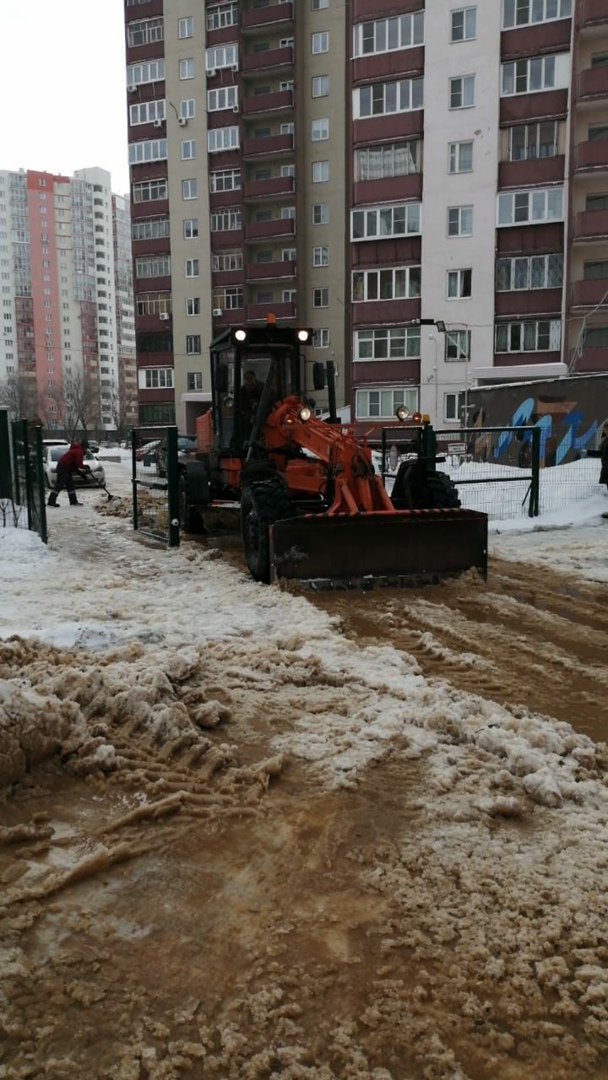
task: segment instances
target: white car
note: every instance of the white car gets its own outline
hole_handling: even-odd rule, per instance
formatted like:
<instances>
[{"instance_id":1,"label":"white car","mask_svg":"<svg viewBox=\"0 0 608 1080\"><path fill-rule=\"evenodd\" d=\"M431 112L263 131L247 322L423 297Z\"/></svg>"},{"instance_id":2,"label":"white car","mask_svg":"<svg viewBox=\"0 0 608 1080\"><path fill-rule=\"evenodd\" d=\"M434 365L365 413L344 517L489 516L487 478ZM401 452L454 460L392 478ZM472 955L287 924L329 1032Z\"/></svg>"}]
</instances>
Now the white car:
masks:
<instances>
[{"instance_id":1,"label":"white car","mask_svg":"<svg viewBox=\"0 0 608 1080\"><path fill-rule=\"evenodd\" d=\"M49 445L43 445L43 468L45 479L45 485L50 489L54 489L56 485L57 473L57 462L69 448L69 443L56 443ZM75 472L73 476L75 486L95 488L99 485L105 485L105 471L102 465L88 449L84 454L84 464L90 466L92 476L95 482L85 479Z\"/></svg>"}]
</instances>

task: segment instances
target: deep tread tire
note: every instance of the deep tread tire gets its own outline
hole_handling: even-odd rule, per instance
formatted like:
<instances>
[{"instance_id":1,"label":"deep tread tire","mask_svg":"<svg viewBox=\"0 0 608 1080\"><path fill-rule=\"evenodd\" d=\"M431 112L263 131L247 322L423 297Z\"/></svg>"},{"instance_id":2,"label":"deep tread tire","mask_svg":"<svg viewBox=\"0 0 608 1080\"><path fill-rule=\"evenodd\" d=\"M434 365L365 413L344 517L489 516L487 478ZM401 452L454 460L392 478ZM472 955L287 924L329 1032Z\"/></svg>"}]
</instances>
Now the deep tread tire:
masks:
<instances>
[{"instance_id":1,"label":"deep tread tire","mask_svg":"<svg viewBox=\"0 0 608 1080\"><path fill-rule=\"evenodd\" d=\"M416 463L403 463L400 468L393 487L392 499L397 509L432 509L459 508L461 504L457 490L452 480L444 473L426 470Z\"/></svg>"},{"instance_id":2,"label":"deep tread tire","mask_svg":"<svg viewBox=\"0 0 608 1080\"><path fill-rule=\"evenodd\" d=\"M249 484L243 489L241 499L241 528L243 547L247 565L254 579L266 583L270 583L270 526L280 520L292 517L293 513L285 484L281 477L273 476L263 480L257 480Z\"/></svg>"},{"instance_id":3,"label":"deep tread tire","mask_svg":"<svg viewBox=\"0 0 608 1080\"><path fill-rule=\"evenodd\" d=\"M428 472L424 492L425 508L438 509L459 508L461 504L458 492L453 482L446 474L439 472Z\"/></svg>"}]
</instances>

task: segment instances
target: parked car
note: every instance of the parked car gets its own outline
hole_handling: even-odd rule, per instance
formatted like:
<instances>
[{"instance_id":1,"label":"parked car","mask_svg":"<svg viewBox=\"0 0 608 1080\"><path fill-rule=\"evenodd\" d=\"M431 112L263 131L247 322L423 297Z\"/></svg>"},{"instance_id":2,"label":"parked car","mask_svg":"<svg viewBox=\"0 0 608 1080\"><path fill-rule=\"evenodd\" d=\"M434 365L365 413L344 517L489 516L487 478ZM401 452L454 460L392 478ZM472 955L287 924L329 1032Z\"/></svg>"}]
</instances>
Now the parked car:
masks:
<instances>
[{"instance_id":1,"label":"parked car","mask_svg":"<svg viewBox=\"0 0 608 1080\"><path fill-rule=\"evenodd\" d=\"M43 439L42 444L43 448L50 446L69 446L70 445L67 440L63 439Z\"/></svg>"},{"instance_id":2,"label":"parked car","mask_svg":"<svg viewBox=\"0 0 608 1080\"><path fill-rule=\"evenodd\" d=\"M146 465L154 464L156 460L156 455L161 439L157 439L151 441L136 449L136 460Z\"/></svg>"},{"instance_id":3,"label":"parked car","mask_svg":"<svg viewBox=\"0 0 608 1080\"><path fill-rule=\"evenodd\" d=\"M43 470L45 478L45 486L52 489L56 486L57 463L60 457L65 453L70 445L66 443L54 443L56 444L43 446ZM98 484L105 485L105 471L102 465L88 449L84 454L84 463L89 466L93 477ZM74 473L74 484L81 486L94 486L90 480L86 480L78 474Z\"/></svg>"},{"instance_id":4,"label":"parked car","mask_svg":"<svg viewBox=\"0 0 608 1080\"><path fill-rule=\"evenodd\" d=\"M177 441L178 459L180 455L186 455L196 450L196 435L178 435ZM159 444L156 461L156 470L158 476L163 477L167 476L167 447L165 438Z\"/></svg>"},{"instance_id":5,"label":"parked car","mask_svg":"<svg viewBox=\"0 0 608 1080\"><path fill-rule=\"evenodd\" d=\"M95 455L99 453L100 447L98 442L94 440L89 440L89 451Z\"/></svg>"}]
</instances>

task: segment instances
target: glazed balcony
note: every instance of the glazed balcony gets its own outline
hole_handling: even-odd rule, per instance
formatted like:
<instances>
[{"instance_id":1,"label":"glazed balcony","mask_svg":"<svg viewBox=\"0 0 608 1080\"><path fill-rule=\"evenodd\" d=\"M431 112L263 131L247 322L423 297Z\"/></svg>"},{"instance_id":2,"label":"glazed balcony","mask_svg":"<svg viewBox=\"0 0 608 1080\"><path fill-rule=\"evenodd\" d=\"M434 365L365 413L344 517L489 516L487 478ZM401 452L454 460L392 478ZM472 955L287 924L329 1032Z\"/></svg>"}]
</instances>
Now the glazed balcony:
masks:
<instances>
[{"instance_id":1,"label":"glazed balcony","mask_svg":"<svg viewBox=\"0 0 608 1080\"><path fill-rule=\"evenodd\" d=\"M603 300L608 307L608 279L595 279L589 280L574 281L573 285L572 304L573 308L594 308L601 304Z\"/></svg>"},{"instance_id":2,"label":"glazed balcony","mask_svg":"<svg viewBox=\"0 0 608 1080\"><path fill-rule=\"evenodd\" d=\"M283 260L285 261L275 261L268 263L253 263L247 265L246 278L247 282L255 284L261 282L276 281L295 278L296 270L296 263L292 261Z\"/></svg>"},{"instance_id":3,"label":"glazed balcony","mask_svg":"<svg viewBox=\"0 0 608 1080\"><path fill-rule=\"evenodd\" d=\"M277 322L289 319L295 319L296 315L296 303L292 301L286 302L267 304L248 304L246 309L247 313L247 322L261 321L266 322L269 311L275 315Z\"/></svg>"},{"instance_id":4,"label":"glazed balcony","mask_svg":"<svg viewBox=\"0 0 608 1080\"><path fill-rule=\"evenodd\" d=\"M608 239L608 210L601 210L599 211L585 211L577 213L575 218L574 237L576 241L582 241L600 239L604 241Z\"/></svg>"},{"instance_id":5,"label":"glazed balcony","mask_svg":"<svg viewBox=\"0 0 608 1080\"><path fill-rule=\"evenodd\" d=\"M422 173L403 176L362 181L356 181L354 185L354 192L353 205L363 206L383 202L410 200L420 201L422 197Z\"/></svg>"},{"instance_id":6,"label":"glazed balcony","mask_svg":"<svg viewBox=\"0 0 608 1080\"><path fill-rule=\"evenodd\" d=\"M608 96L608 67L599 66L592 68L586 69L580 72L578 83L578 93L579 101L590 101L596 99L601 99Z\"/></svg>"},{"instance_id":7,"label":"glazed balcony","mask_svg":"<svg viewBox=\"0 0 608 1080\"><path fill-rule=\"evenodd\" d=\"M567 17L562 19L508 29L501 32L501 57L502 61L520 58L526 56L535 56L544 52L568 48L570 44L571 32L571 18Z\"/></svg>"},{"instance_id":8,"label":"glazed balcony","mask_svg":"<svg viewBox=\"0 0 608 1080\"><path fill-rule=\"evenodd\" d=\"M243 11L241 15L241 32L245 35L252 35L259 31L287 29L293 22L293 2L279 2L266 7L257 8L247 11Z\"/></svg>"},{"instance_id":9,"label":"glazed balcony","mask_svg":"<svg viewBox=\"0 0 608 1080\"><path fill-rule=\"evenodd\" d=\"M294 143L293 135L289 134L279 135L245 139L243 145L243 151L242 156L245 160L253 158L262 159L293 153Z\"/></svg>"},{"instance_id":10,"label":"glazed balcony","mask_svg":"<svg viewBox=\"0 0 608 1080\"><path fill-rule=\"evenodd\" d=\"M495 297L495 313L497 317L515 317L528 318L532 316L539 318L548 317L558 317L561 309L562 288L548 289L515 290L507 292L496 292Z\"/></svg>"},{"instance_id":11,"label":"glazed balcony","mask_svg":"<svg viewBox=\"0 0 608 1080\"><path fill-rule=\"evenodd\" d=\"M292 90L286 90L265 94L251 95L243 99L242 106L242 113L245 118L261 115L288 113L292 111L294 106L294 94Z\"/></svg>"},{"instance_id":12,"label":"glazed balcony","mask_svg":"<svg viewBox=\"0 0 608 1080\"><path fill-rule=\"evenodd\" d=\"M608 24L608 9L605 0L583 0L582 9L580 17L580 28L589 28L597 25Z\"/></svg>"},{"instance_id":13,"label":"glazed balcony","mask_svg":"<svg viewBox=\"0 0 608 1080\"><path fill-rule=\"evenodd\" d=\"M353 79L355 83L394 76L401 78L424 75L424 46L416 46L403 50L395 50L387 52L367 55L355 58L353 62Z\"/></svg>"},{"instance_id":14,"label":"glazed balcony","mask_svg":"<svg viewBox=\"0 0 608 1080\"><path fill-rule=\"evenodd\" d=\"M608 139L596 139L578 144L575 151L576 157L576 170L589 170L608 167Z\"/></svg>"},{"instance_id":15,"label":"glazed balcony","mask_svg":"<svg viewBox=\"0 0 608 1080\"><path fill-rule=\"evenodd\" d=\"M421 308L421 301L419 297L405 299L357 302L353 306L353 326L360 329L369 326L375 326L379 325L386 326L393 324L399 325L420 318Z\"/></svg>"},{"instance_id":16,"label":"glazed balcony","mask_svg":"<svg viewBox=\"0 0 608 1080\"><path fill-rule=\"evenodd\" d=\"M163 0L148 0L145 6L145 18L159 17L163 17L163 9L164 5ZM139 21L144 17L139 5L126 7L127 15L126 20L127 24Z\"/></svg>"},{"instance_id":17,"label":"glazed balcony","mask_svg":"<svg viewBox=\"0 0 608 1080\"><path fill-rule=\"evenodd\" d=\"M244 186L244 197L246 201L282 197L287 197L293 194L295 187L295 181L293 177L275 177L265 180L255 180L246 182Z\"/></svg>"},{"instance_id":18,"label":"glazed balcony","mask_svg":"<svg viewBox=\"0 0 608 1080\"><path fill-rule=\"evenodd\" d=\"M537 119L538 117L549 118L566 117L568 109L568 89L557 89L539 92L519 94L502 97L500 101L500 124L503 125Z\"/></svg>"},{"instance_id":19,"label":"glazed balcony","mask_svg":"<svg viewBox=\"0 0 608 1080\"><path fill-rule=\"evenodd\" d=\"M244 77L285 69L293 69L293 49L290 45L277 49L271 49L253 53L243 54L241 64L241 72Z\"/></svg>"},{"instance_id":20,"label":"glazed balcony","mask_svg":"<svg viewBox=\"0 0 608 1080\"><path fill-rule=\"evenodd\" d=\"M275 218L271 220L259 222L250 222L245 225L245 238L246 242L255 242L271 240L275 238L280 239L287 237L292 238L295 234L295 220L291 218Z\"/></svg>"}]
</instances>

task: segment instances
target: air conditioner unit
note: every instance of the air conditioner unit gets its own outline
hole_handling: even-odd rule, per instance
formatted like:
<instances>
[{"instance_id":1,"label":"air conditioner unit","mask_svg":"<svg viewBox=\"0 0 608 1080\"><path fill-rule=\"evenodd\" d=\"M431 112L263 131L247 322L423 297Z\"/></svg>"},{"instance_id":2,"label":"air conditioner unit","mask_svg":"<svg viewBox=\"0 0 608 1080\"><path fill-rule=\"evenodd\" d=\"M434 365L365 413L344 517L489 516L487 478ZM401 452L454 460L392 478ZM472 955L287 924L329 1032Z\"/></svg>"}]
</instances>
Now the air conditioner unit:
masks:
<instances>
[{"instance_id":1,"label":"air conditioner unit","mask_svg":"<svg viewBox=\"0 0 608 1080\"><path fill-rule=\"evenodd\" d=\"M207 75L210 77L214 77L216 74L216 69L211 68L213 69L207 69Z\"/></svg>"},{"instance_id":2,"label":"air conditioner unit","mask_svg":"<svg viewBox=\"0 0 608 1080\"><path fill-rule=\"evenodd\" d=\"M214 308L212 313L214 317L221 317L223 314L223 310L221 309L216 308L215 310Z\"/></svg>"},{"instance_id":3,"label":"air conditioner unit","mask_svg":"<svg viewBox=\"0 0 608 1080\"><path fill-rule=\"evenodd\" d=\"M179 116L178 118L178 122L179 126L183 127L186 126L187 122L187 118L183 116Z\"/></svg>"},{"instance_id":4,"label":"air conditioner unit","mask_svg":"<svg viewBox=\"0 0 608 1080\"><path fill-rule=\"evenodd\" d=\"M239 108L238 104L236 105L234 105L232 109L233 113L238 114L239 112Z\"/></svg>"},{"instance_id":5,"label":"air conditioner unit","mask_svg":"<svg viewBox=\"0 0 608 1080\"><path fill-rule=\"evenodd\" d=\"M153 126L156 128L161 128L163 123L164 122L160 119L155 119L153 122Z\"/></svg>"},{"instance_id":6,"label":"air conditioner unit","mask_svg":"<svg viewBox=\"0 0 608 1080\"><path fill-rule=\"evenodd\" d=\"M133 84L127 87L128 93L133 93L138 89L137 85Z\"/></svg>"},{"instance_id":7,"label":"air conditioner unit","mask_svg":"<svg viewBox=\"0 0 608 1080\"><path fill-rule=\"evenodd\" d=\"M239 69L239 67L238 63L236 63L231 65L231 71L235 73L237 73Z\"/></svg>"},{"instance_id":8,"label":"air conditioner unit","mask_svg":"<svg viewBox=\"0 0 608 1080\"><path fill-rule=\"evenodd\" d=\"M164 321L168 321L170 318L170 314L167 312L160 312L159 315L159 319Z\"/></svg>"}]
</instances>

